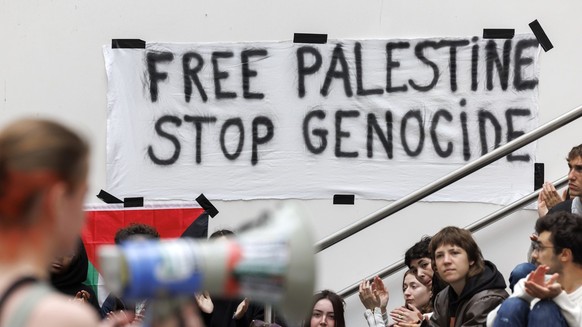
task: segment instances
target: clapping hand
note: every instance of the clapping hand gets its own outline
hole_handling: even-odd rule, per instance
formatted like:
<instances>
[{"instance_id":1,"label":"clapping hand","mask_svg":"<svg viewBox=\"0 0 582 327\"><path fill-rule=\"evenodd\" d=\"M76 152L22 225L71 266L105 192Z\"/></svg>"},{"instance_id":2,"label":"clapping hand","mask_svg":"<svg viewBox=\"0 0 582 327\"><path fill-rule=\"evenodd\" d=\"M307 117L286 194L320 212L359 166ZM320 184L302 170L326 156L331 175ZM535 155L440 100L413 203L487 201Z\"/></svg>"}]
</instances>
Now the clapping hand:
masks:
<instances>
[{"instance_id":1,"label":"clapping hand","mask_svg":"<svg viewBox=\"0 0 582 327\"><path fill-rule=\"evenodd\" d=\"M207 314L213 313L214 305L210 296L208 292L204 291L203 293L199 293L195 295L195 298L198 306L200 310L201 311Z\"/></svg>"},{"instance_id":2,"label":"clapping hand","mask_svg":"<svg viewBox=\"0 0 582 327\"><path fill-rule=\"evenodd\" d=\"M417 323L418 321L422 321L423 316L421 312L414 306L410 304L397 308L390 312L390 316L395 322L399 327L401 323Z\"/></svg>"},{"instance_id":3,"label":"clapping hand","mask_svg":"<svg viewBox=\"0 0 582 327\"><path fill-rule=\"evenodd\" d=\"M562 291L561 285L557 281L559 274L556 273L551 276L547 282L545 279L545 275L549 269L549 267L545 265L540 265L536 270L529 275L525 283L525 291L530 295L537 298L542 299L552 299L560 294Z\"/></svg>"},{"instance_id":4,"label":"clapping hand","mask_svg":"<svg viewBox=\"0 0 582 327\"><path fill-rule=\"evenodd\" d=\"M377 275L372 282L365 280L360 283L359 290L359 296L362 303L366 309L374 310L374 308L378 307L385 313L389 298L389 294L382 280Z\"/></svg>"}]
</instances>

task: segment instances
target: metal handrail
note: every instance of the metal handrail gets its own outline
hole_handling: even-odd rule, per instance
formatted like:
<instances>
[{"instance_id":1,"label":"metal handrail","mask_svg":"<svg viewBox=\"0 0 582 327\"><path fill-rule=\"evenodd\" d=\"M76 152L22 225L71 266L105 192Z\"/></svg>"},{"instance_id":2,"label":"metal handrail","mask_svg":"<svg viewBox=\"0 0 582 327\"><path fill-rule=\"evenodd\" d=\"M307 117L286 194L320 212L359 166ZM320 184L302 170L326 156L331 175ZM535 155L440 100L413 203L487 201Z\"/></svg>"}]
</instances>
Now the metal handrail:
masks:
<instances>
[{"instance_id":1,"label":"metal handrail","mask_svg":"<svg viewBox=\"0 0 582 327\"><path fill-rule=\"evenodd\" d=\"M582 105L566 113L545 124L490 152L454 171L425 186L418 190L411 193L383 208L340 230L332 234L315 244L315 251L320 252L356 233L424 198L499 159L524 146L561 127L573 121L582 116Z\"/></svg>"},{"instance_id":2,"label":"metal handrail","mask_svg":"<svg viewBox=\"0 0 582 327\"><path fill-rule=\"evenodd\" d=\"M541 189L535 191L508 205L484 217L465 227L467 229L473 233L496 222L506 216L514 212L537 199L539 193ZM375 276L378 276L383 279L397 272L406 267L403 259L398 261L368 277L367 281ZM359 282L357 282L336 293L344 298L352 295L358 292L359 288ZM556 189L567 185L568 181L568 176L565 176L553 182Z\"/></svg>"},{"instance_id":3,"label":"metal handrail","mask_svg":"<svg viewBox=\"0 0 582 327\"><path fill-rule=\"evenodd\" d=\"M510 214L516 211L522 207L536 200L541 189L539 189L512 203L507 206L496 211L465 227L465 228L473 233L482 229ZM553 184L556 188L560 188L568 184L568 177L567 175L553 182Z\"/></svg>"}]
</instances>

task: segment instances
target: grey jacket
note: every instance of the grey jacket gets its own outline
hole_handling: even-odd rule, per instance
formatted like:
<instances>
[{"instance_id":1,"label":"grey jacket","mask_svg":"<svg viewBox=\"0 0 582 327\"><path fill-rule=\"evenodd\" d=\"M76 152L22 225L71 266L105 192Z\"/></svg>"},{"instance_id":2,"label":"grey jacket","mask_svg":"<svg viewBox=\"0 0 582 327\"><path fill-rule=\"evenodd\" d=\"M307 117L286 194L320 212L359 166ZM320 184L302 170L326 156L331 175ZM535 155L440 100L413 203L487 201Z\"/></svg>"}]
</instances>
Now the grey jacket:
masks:
<instances>
[{"instance_id":1,"label":"grey jacket","mask_svg":"<svg viewBox=\"0 0 582 327\"><path fill-rule=\"evenodd\" d=\"M439 327L486 326L487 317L488 313L494 309L508 297L508 293L503 289L487 289L474 294L473 296L459 305L457 309L455 322L452 326L448 312L449 304L449 286L448 286L437 295L435 299L433 315L428 323L429 326Z\"/></svg>"}]
</instances>

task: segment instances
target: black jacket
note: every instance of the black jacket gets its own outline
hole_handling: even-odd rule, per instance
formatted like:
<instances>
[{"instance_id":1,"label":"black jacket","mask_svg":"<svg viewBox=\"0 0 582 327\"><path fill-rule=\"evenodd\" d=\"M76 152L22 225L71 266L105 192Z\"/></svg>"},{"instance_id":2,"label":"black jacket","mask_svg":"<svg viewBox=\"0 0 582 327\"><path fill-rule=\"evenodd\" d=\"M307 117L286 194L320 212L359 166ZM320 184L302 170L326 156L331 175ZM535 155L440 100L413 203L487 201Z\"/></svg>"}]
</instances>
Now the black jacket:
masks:
<instances>
[{"instance_id":1,"label":"black jacket","mask_svg":"<svg viewBox=\"0 0 582 327\"><path fill-rule=\"evenodd\" d=\"M508 293L505 291L506 285L502 274L498 271L493 263L485 260L485 267L483 272L468 279L467 282L460 295L457 295L450 285L448 286L439 293L436 298L434 304L434 310L428 325L442 327L447 327L451 326L451 318L454 318L454 327L469 326L486 326L487 314L495 308L508 297Z\"/></svg>"},{"instance_id":2,"label":"black jacket","mask_svg":"<svg viewBox=\"0 0 582 327\"><path fill-rule=\"evenodd\" d=\"M571 213L572 211L572 204L573 200L571 199L569 199L559 203L553 207L548 211L548 214L552 214L558 212L564 212Z\"/></svg>"},{"instance_id":3,"label":"black jacket","mask_svg":"<svg viewBox=\"0 0 582 327\"><path fill-rule=\"evenodd\" d=\"M92 306L98 314L102 317L102 315L96 294L91 287L84 284L84 283L87 278L89 260L84 246L83 241L79 240L76 254L67 270L59 273L60 274L51 274L50 278L52 286L60 292L66 295L74 297L79 291L84 290L88 292L90 296L88 304Z\"/></svg>"},{"instance_id":4,"label":"black jacket","mask_svg":"<svg viewBox=\"0 0 582 327\"><path fill-rule=\"evenodd\" d=\"M214 311L210 314L203 313L202 315L206 326L209 327L248 327L253 319L264 320L264 307L254 302L250 302L247 310L244 316L240 319L233 319L233 316L238 306L242 301L242 299L238 300L230 300L214 299L213 297Z\"/></svg>"},{"instance_id":5,"label":"black jacket","mask_svg":"<svg viewBox=\"0 0 582 327\"><path fill-rule=\"evenodd\" d=\"M253 320L264 320L264 305L251 301L247 310L243 317L240 319L234 319L232 318L238 306L242 301L242 299L237 299L233 300L227 299L213 299L214 309L211 314L201 313L206 327L248 327ZM283 318L275 313L274 322L284 327L287 326Z\"/></svg>"}]
</instances>

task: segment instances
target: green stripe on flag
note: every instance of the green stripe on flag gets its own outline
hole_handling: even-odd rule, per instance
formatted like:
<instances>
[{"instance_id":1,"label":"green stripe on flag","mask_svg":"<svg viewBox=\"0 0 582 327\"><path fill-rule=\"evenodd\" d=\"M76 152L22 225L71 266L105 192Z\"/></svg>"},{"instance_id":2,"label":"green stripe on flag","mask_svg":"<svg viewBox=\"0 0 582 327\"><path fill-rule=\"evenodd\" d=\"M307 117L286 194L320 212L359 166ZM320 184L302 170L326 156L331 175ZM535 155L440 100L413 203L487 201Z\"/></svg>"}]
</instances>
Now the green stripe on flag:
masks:
<instances>
[{"instance_id":1,"label":"green stripe on flag","mask_svg":"<svg viewBox=\"0 0 582 327\"><path fill-rule=\"evenodd\" d=\"M99 273L90 261L88 263L88 269L87 278L84 284L91 287L96 295L97 293L98 295L99 277Z\"/></svg>"}]
</instances>

